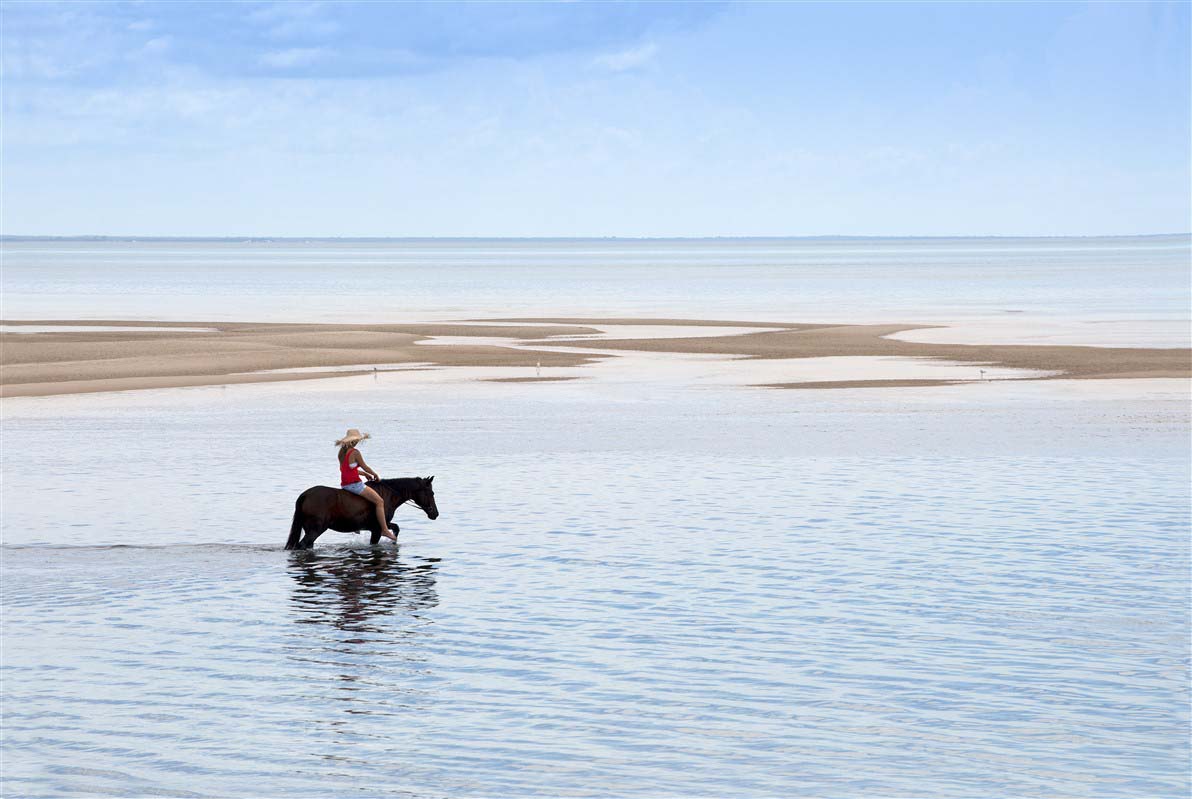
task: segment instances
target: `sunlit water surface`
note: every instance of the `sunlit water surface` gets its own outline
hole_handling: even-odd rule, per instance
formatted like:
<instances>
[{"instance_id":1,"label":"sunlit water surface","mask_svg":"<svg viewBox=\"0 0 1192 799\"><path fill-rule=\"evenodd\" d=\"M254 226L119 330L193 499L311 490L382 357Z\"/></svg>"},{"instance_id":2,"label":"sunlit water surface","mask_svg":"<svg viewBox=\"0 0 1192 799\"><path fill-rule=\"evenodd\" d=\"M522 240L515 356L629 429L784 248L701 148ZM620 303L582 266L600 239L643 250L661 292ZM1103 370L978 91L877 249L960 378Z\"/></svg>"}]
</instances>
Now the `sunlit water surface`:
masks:
<instances>
[{"instance_id":1,"label":"sunlit water surface","mask_svg":"<svg viewBox=\"0 0 1192 799\"><path fill-rule=\"evenodd\" d=\"M38 241L0 240L0 316L10 320L121 319L207 321L387 322L513 316L669 317L807 322L922 322L964 326L957 332L917 332L907 337L928 341L1053 343L1126 346L1189 346L1192 240L1188 235L1114 238L962 238L618 240L525 239L521 240Z\"/></svg>"},{"instance_id":2,"label":"sunlit water surface","mask_svg":"<svg viewBox=\"0 0 1192 799\"><path fill-rule=\"evenodd\" d=\"M1146 399L1072 399L1048 384L866 392L801 392L639 385L411 383L405 374L298 383L6 401L3 428L4 796L458 796L1175 797L1188 795L1188 483L1186 385L1171 380ZM349 424L374 432L364 453L384 475L436 474L439 520L402 508L400 546L370 548L362 537L327 532L312 553L282 551L294 497L305 486L335 479L332 441Z\"/></svg>"}]
</instances>

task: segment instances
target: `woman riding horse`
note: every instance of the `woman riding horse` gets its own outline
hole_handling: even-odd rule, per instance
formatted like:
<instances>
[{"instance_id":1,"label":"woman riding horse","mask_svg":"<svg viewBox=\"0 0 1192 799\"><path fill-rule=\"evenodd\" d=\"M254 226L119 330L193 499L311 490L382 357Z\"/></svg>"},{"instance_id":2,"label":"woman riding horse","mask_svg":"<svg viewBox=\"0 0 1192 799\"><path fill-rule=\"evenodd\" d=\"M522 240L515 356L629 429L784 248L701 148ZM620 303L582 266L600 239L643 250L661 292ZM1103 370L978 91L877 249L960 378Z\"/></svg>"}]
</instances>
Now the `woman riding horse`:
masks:
<instances>
[{"instance_id":1,"label":"woman riding horse","mask_svg":"<svg viewBox=\"0 0 1192 799\"><path fill-rule=\"evenodd\" d=\"M360 476L361 470L373 480L380 480L379 475L367 465L355 446L372 436L353 428L348 430L346 436L334 443L339 447L338 455L341 477L341 488L366 499L373 503L382 535L395 542L397 538L389 529L386 521L384 500L378 493L364 483Z\"/></svg>"},{"instance_id":2,"label":"woman riding horse","mask_svg":"<svg viewBox=\"0 0 1192 799\"><path fill-rule=\"evenodd\" d=\"M362 497L350 496L344 490L323 486L314 486L301 493L295 503L295 510L286 549L310 549L321 534L329 529L344 532L371 531L370 543L374 545L380 542L383 530L397 534L400 528L395 524L379 525L372 508ZM434 520L439 517L433 489L434 476L384 479L373 482L368 486L383 498L386 510L383 518L387 521L401 505L409 501L425 512L429 519Z\"/></svg>"},{"instance_id":3,"label":"woman riding horse","mask_svg":"<svg viewBox=\"0 0 1192 799\"><path fill-rule=\"evenodd\" d=\"M375 545L385 536L396 543L397 525L389 522L396 510L406 502L412 502L432 520L439 518L433 487L434 476L382 479L365 462L354 446L369 436L351 428L346 436L338 441L342 490L326 486L314 486L302 492L297 499L286 549L311 549L318 537L329 529L344 532L371 531L370 543ZM360 479L360 471L374 479L366 486Z\"/></svg>"}]
</instances>

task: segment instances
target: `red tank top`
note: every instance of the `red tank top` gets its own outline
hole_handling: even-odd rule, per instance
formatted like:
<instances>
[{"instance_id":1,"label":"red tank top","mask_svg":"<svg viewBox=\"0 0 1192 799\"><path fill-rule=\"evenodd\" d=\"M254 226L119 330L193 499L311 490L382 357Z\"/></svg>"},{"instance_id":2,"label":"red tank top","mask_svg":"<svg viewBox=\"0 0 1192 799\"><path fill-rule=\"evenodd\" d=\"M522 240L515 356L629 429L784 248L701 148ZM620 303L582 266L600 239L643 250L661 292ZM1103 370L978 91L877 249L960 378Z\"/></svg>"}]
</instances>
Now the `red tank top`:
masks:
<instances>
[{"instance_id":1,"label":"red tank top","mask_svg":"<svg viewBox=\"0 0 1192 799\"><path fill-rule=\"evenodd\" d=\"M348 450L340 462L341 480L341 486L344 486L355 483L360 482L359 469L355 466L349 466L355 453L355 448Z\"/></svg>"}]
</instances>

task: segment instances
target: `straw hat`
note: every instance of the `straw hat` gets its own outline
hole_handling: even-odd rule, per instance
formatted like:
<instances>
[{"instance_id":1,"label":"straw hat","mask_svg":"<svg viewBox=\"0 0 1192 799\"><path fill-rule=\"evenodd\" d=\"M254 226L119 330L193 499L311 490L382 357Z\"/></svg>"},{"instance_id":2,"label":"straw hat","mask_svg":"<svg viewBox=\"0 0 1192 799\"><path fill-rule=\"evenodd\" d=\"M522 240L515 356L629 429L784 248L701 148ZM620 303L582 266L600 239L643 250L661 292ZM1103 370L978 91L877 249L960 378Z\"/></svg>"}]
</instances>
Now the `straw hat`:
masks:
<instances>
[{"instance_id":1,"label":"straw hat","mask_svg":"<svg viewBox=\"0 0 1192 799\"><path fill-rule=\"evenodd\" d=\"M361 434L358 429L353 428L348 430L346 435L341 439L336 441L334 445L338 446L351 445L372 437L367 433Z\"/></svg>"}]
</instances>

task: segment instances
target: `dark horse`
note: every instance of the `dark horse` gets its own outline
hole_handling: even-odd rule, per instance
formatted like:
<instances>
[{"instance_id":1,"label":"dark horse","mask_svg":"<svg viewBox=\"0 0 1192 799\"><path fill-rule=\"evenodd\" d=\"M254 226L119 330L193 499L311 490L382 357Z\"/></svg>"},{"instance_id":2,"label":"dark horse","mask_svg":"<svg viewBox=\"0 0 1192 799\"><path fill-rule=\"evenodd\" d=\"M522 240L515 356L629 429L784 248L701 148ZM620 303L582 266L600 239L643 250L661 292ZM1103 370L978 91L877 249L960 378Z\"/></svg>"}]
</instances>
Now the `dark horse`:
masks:
<instances>
[{"instance_id":1,"label":"dark horse","mask_svg":"<svg viewBox=\"0 0 1192 799\"><path fill-rule=\"evenodd\" d=\"M324 486L315 486L304 491L297 499L290 534L286 544L287 550L312 548L317 538L328 529L344 532L371 531L370 543L376 545L382 536L372 502L345 490ZM438 517L432 484L433 476L428 478L415 477L377 480L367 484L384 499L385 516L389 529L396 535L400 530L391 520L397 508L407 501L413 501L432 521Z\"/></svg>"}]
</instances>

